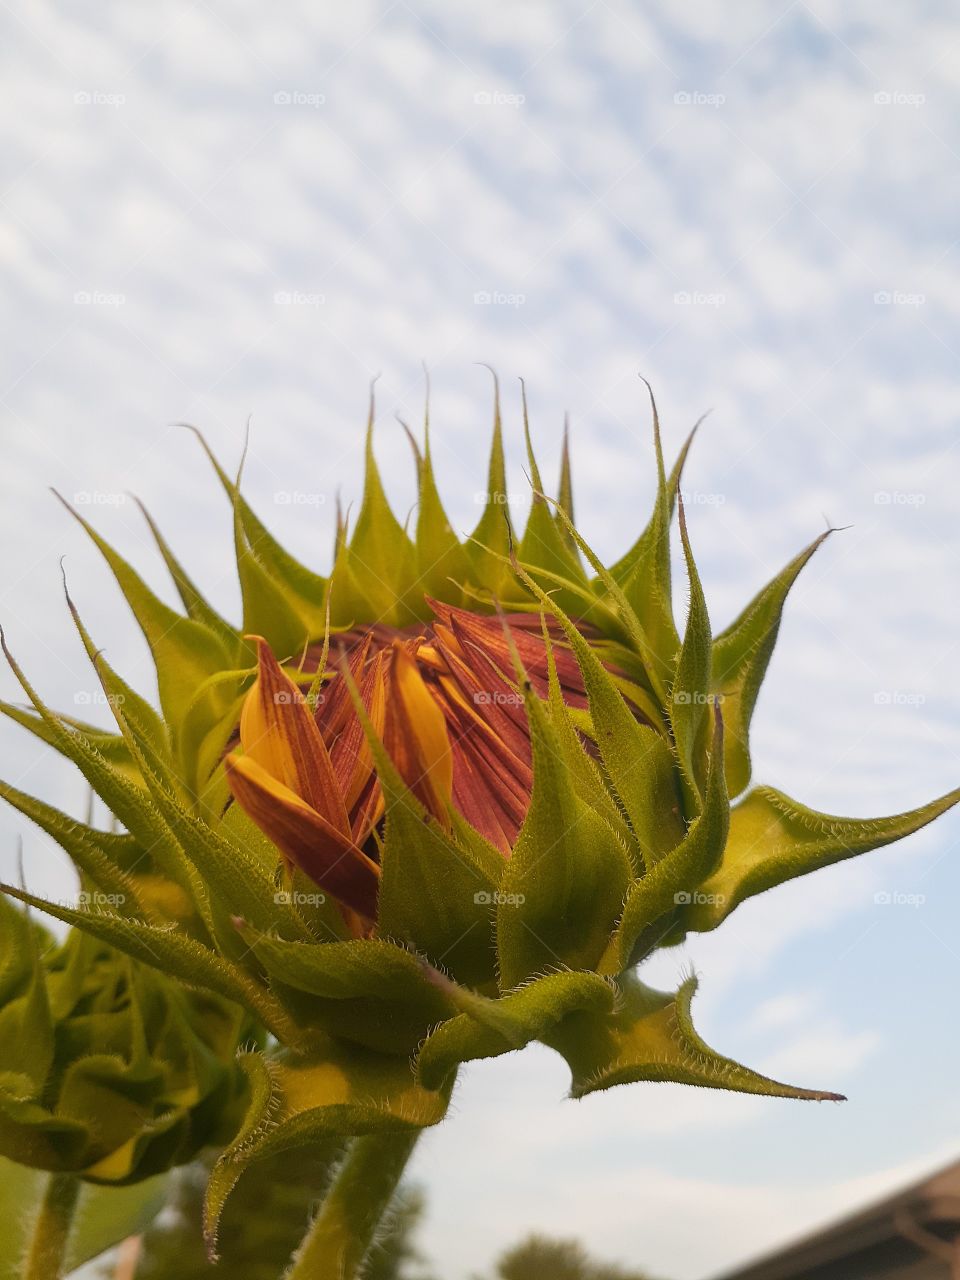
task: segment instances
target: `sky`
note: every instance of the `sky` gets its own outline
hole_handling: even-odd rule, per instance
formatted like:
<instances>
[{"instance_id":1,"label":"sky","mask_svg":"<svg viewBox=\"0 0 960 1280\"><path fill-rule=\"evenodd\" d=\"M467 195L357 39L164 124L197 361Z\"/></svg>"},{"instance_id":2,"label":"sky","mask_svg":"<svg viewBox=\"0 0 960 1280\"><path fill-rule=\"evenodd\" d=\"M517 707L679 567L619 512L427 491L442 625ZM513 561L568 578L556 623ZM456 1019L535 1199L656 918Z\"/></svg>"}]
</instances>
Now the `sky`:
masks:
<instances>
[{"instance_id":1,"label":"sky","mask_svg":"<svg viewBox=\"0 0 960 1280\"><path fill-rule=\"evenodd\" d=\"M358 500L369 380L378 374L376 450L400 517L414 501L412 456L397 416L419 430L429 366L434 463L456 528L476 524L491 422L490 363L502 379L512 492L526 505L517 377L526 378L534 438L545 475L557 472L564 412L570 413L578 522L596 549L613 560L646 520L653 494L650 418L640 373L654 383L670 452L708 409L684 482L690 529L716 630L827 521L850 527L823 546L794 591L754 724L754 777L826 812L872 815L908 808L960 784L958 314L960 310L960 29L947 2L747 0L743 3L373 3L268 7L241 0L164 0L148 6L4 4L0 257L5 338L0 356L0 619L12 648L55 707L109 723L63 605L59 560L94 637L129 680L152 692L149 656L102 562L47 486L74 502L171 598L131 492L143 499L218 607L237 616L229 509L184 422L195 423L232 467L250 422L247 494L267 523L304 560L328 566L336 497ZM843 1106L752 1099L651 1084L568 1102L563 1062L537 1048L468 1070L448 1122L426 1137L412 1167L431 1202L423 1243L447 1280L465 1280L530 1228L579 1237L596 1253L681 1280L709 1277L960 1154L960 1103L956 1091L960 814L897 846L819 873L743 906L718 932L657 956L646 976L667 988L692 967L702 976L695 1009L703 1036L720 1051L797 1083L847 1092ZM13 725L0 726L0 775L79 814L83 784ZM0 813L0 866L10 875L20 833L30 887L60 897L69 874L61 855L11 812ZM1 671L0 697L18 697L12 675Z\"/></svg>"}]
</instances>

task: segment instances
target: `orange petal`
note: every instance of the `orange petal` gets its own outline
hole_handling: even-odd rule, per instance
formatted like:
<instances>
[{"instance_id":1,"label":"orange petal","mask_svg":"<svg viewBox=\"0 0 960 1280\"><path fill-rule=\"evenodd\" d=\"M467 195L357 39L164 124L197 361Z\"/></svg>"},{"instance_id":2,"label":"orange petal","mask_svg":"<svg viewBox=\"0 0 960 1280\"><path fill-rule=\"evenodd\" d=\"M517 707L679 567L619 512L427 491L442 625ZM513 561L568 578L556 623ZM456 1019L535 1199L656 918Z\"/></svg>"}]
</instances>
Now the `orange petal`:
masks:
<instances>
[{"instance_id":1,"label":"orange petal","mask_svg":"<svg viewBox=\"0 0 960 1280\"><path fill-rule=\"evenodd\" d=\"M245 756L306 802L307 806L322 815L342 836L348 836L350 828L343 794L312 710L301 690L282 670L266 641L260 637L254 637L258 648L258 676L244 702L240 723L240 737Z\"/></svg>"},{"instance_id":2,"label":"orange petal","mask_svg":"<svg viewBox=\"0 0 960 1280\"><path fill-rule=\"evenodd\" d=\"M227 774L234 797L248 815L278 848L285 857L342 904L371 921L375 919L380 868L354 844L294 792L276 779L251 756L232 753L225 758Z\"/></svg>"},{"instance_id":3,"label":"orange petal","mask_svg":"<svg viewBox=\"0 0 960 1280\"><path fill-rule=\"evenodd\" d=\"M408 647L397 641L392 649L384 742L405 782L432 815L449 826L453 783L453 757L443 712L421 676L417 664Z\"/></svg>"}]
</instances>

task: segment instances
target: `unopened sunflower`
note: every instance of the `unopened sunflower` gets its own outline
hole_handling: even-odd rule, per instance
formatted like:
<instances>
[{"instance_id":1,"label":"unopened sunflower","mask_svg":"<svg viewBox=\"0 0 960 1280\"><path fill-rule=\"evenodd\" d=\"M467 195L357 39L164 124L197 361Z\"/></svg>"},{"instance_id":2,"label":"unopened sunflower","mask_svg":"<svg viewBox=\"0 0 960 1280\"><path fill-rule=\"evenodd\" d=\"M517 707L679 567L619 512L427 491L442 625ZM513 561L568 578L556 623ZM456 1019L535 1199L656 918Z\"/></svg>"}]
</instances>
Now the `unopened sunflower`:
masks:
<instances>
[{"instance_id":1,"label":"unopened sunflower","mask_svg":"<svg viewBox=\"0 0 960 1280\"><path fill-rule=\"evenodd\" d=\"M119 726L112 734L50 711L11 656L33 710L5 710L74 762L118 821L116 837L75 822L7 787L3 794L59 840L91 885L123 886L117 909L78 912L9 887L7 891L169 975L244 1006L269 1033L268 1047L242 1056L249 1097L246 1118L214 1171L207 1197L210 1237L234 1183L256 1160L347 1138L354 1146L290 1275L354 1275L419 1130L443 1119L458 1066L541 1040L567 1059L573 1097L633 1081L666 1081L811 1100L838 1095L776 1082L715 1053L691 1024L692 977L673 994L647 987L637 969L653 951L719 925L743 900L790 879L910 834L958 801L957 791L910 813L869 821L820 814L768 786L750 788L749 726L791 585L828 533L803 550L721 634L713 635L677 491L688 443L668 475L654 411L657 494L652 518L622 558L605 568L575 527L567 449L556 502L547 496L526 433L533 503L522 533L509 516L498 402L482 519L465 540L453 533L435 486L429 442L415 450L420 502L412 536L389 509L373 457L371 406L364 498L353 530L340 521L330 576L303 566L279 545L211 454L231 505L244 618L234 626L206 601L147 515L183 603L183 613L165 606L126 561L87 524L143 629L158 670L159 712L110 668L69 605ZM681 629L671 607L670 527L678 505L690 604Z\"/></svg>"}]
</instances>

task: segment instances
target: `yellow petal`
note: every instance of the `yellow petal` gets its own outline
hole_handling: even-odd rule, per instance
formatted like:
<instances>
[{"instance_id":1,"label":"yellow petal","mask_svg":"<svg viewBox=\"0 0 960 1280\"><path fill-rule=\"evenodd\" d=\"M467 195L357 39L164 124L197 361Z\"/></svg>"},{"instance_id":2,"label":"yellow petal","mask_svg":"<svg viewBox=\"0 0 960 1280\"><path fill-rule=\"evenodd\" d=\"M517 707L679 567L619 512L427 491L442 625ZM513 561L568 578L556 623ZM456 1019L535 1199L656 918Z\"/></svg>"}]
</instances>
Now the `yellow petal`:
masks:
<instances>
[{"instance_id":1,"label":"yellow petal","mask_svg":"<svg viewBox=\"0 0 960 1280\"><path fill-rule=\"evenodd\" d=\"M395 643L390 672L390 695L387 711L385 742L403 779L429 811L443 823L449 826L453 784L453 757L444 715L422 677L415 660L406 645Z\"/></svg>"},{"instance_id":2,"label":"yellow petal","mask_svg":"<svg viewBox=\"0 0 960 1280\"><path fill-rule=\"evenodd\" d=\"M342 789L310 706L301 690L282 670L266 641L260 637L250 637L256 641L258 650L258 676L243 705L240 723L240 737L245 756L254 761L268 774L291 790L344 835L348 835L350 828Z\"/></svg>"},{"instance_id":3,"label":"yellow petal","mask_svg":"<svg viewBox=\"0 0 960 1280\"><path fill-rule=\"evenodd\" d=\"M232 753L225 760L227 774L234 797L248 815L278 848L285 858L344 905L368 920L375 920L380 868L346 836L290 789L273 777L251 756Z\"/></svg>"}]
</instances>

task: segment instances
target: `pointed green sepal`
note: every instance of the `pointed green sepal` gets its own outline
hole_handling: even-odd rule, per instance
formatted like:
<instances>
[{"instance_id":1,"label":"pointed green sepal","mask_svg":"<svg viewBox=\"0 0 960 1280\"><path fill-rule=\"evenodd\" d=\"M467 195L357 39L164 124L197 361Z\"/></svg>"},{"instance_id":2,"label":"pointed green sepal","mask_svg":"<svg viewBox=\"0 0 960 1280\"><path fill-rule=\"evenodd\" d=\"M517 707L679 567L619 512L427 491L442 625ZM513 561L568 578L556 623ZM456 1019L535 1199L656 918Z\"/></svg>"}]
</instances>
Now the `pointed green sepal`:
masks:
<instances>
[{"instance_id":1,"label":"pointed green sepal","mask_svg":"<svg viewBox=\"0 0 960 1280\"><path fill-rule=\"evenodd\" d=\"M886 845L912 834L960 802L960 788L918 808L897 815L875 819L844 818L813 811L772 788L763 787L752 790L731 812L730 829L720 866L702 883L700 893L684 911L684 925L688 930L707 931L717 927L742 901L789 880L843 860Z\"/></svg>"},{"instance_id":2,"label":"pointed green sepal","mask_svg":"<svg viewBox=\"0 0 960 1280\"><path fill-rule=\"evenodd\" d=\"M715 1052L696 1034L690 1016L690 1005L697 986L696 978L687 979L676 995L655 991L632 976L619 982L620 1000L613 1014L574 1013L544 1039L565 1057L572 1071L571 1096L578 1098L614 1086L642 1081L678 1083L751 1094L809 1100L843 1100L839 1094L793 1087L767 1078Z\"/></svg>"},{"instance_id":3,"label":"pointed green sepal","mask_svg":"<svg viewBox=\"0 0 960 1280\"><path fill-rule=\"evenodd\" d=\"M501 882L497 910L497 940L501 984L504 990L557 967L593 969L604 952L632 876L628 855L599 813L582 801L569 782L560 742L544 706L533 691L511 639L513 655L531 734L533 762L533 787L529 808Z\"/></svg>"},{"instance_id":4,"label":"pointed green sepal","mask_svg":"<svg viewBox=\"0 0 960 1280\"><path fill-rule=\"evenodd\" d=\"M474 993L461 991L451 994L451 999L463 1009L462 1013L441 1025L424 1042L417 1059L418 1076L425 1086L438 1089L463 1062L497 1056L521 1048L535 1040L544 1038L552 1027L579 1010L608 1014L614 1007L615 991L609 982L590 972L558 972L539 978L496 1000L487 999Z\"/></svg>"},{"instance_id":5,"label":"pointed green sepal","mask_svg":"<svg viewBox=\"0 0 960 1280\"><path fill-rule=\"evenodd\" d=\"M599 967L601 972L614 975L622 972L665 943L682 918L685 905L692 902L699 886L715 871L720 862L727 838L730 812L726 794L723 761L723 728L719 707L715 711L715 725L705 798L702 810L679 845L650 868L644 877L633 884L627 897L621 920Z\"/></svg>"},{"instance_id":6,"label":"pointed green sepal","mask_svg":"<svg viewBox=\"0 0 960 1280\"><path fill-rule=\"evenodd\" d=\"M211 1252L215 1252L218 1226L227 1198L246 1169L255 1162L275 1156L330 1146L342 1138L374 1133L414 1131L438 1123L446 1112L450 1091L429 1091L417 1082L406 1059L332 1042L327 1049L308 1058L281 1057L269 1059L260 1054L245 1054L240 1060L249 1082L249 1106L240 1132L215 1166L208 1185L205 1209L205 1233Z\"/></svg>"},{"instance_id":7,"label":"pointed green sepal","mask_svg":"<svg viewBox=\"0 0 960 1280\"><path fill-rule=\"evenodd\" d=\"M792 560L776 578L763 588L733 623L713 640L711 689L722 699L727 733L725 750L728 789L732 798L742 793L749 783L751 772L749 730L755 704L777 639L783 610L788 594L803 568L834 530L828 529Z\"/></svg>"}]
</instances>

